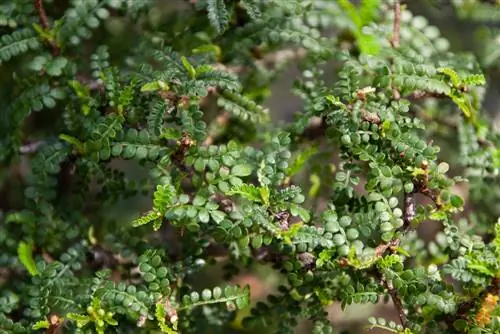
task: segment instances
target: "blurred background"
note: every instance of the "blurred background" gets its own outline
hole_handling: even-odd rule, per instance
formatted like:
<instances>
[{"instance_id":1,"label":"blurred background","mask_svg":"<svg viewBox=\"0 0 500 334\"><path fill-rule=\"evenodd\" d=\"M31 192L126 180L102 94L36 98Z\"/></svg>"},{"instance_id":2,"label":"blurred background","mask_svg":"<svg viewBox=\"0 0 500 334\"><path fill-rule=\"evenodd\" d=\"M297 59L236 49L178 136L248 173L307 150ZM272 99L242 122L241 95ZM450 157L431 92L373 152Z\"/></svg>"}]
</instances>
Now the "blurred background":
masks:
<instances>
[{"instance_id":1,"label":"blurred background","mask_svg":"<svg viewBox=\"0 0 500 334\"><path fill-rule=\"evenodd\" d=\"M462 51L471 53L476 56L486 75L488 84L485 94L483 112L488 114L496 126L499 122L500 58L500 5L495 5L496 1L481 1L459 0L455 1L435 0L409 0L403 2L414 16L421 16L440 29L441 33L450 43L450 51L455 52ZM296 64L290 64L272 85L271 94L265 102L271 113L273 121L280 124L291 122L294 116L301 108L301 100L291 92L294 81L301 73ZM368 316L380 316L398 322L398 318L392 305L381 303L377 305L351 305L342 313L339 305L334 304L328 308L331 321L337 331L347 330L351 333L364 333L369 331L364 328ZM134 34L128 21L112 16L104 22L100 32L92 43L82 44L82 53L92 53L96 46L105 41L109 45L112 57L118 61L122 50L127 50L137 42L137 34ZM265 299L268 294L273 292L283 279L280 275L267 266L257 265L238 274L232 281L241 285L250 284L253 303ZM157 0L154 10L149 11L148 19L152 25L163 26L167 18L182 21L182 10L189 10L190 1L176 0ZM151 196L143 196L130 199L121 203L113 210L108 212L109 216L119 221L130 221L139 212L148 210L151 206ZM206 267L200 275L196 275L196 281L191 282L196 288L213 287L223 280L222 262ZM146 171L141 167L128 162L116 162L116 167L125 171L133 178L141 179ZM3 65L0 69L0 98L10 91L11 71ZM45 115L39 115L30 119L33 136L36 137L36 129L50 123L51 119ZM423 224L419 231L427 240L432 239L439 227L429 224ZM65 0L52 0L54 11L50 14L56 17L62 15L67 4ZM456 150L456 141L450 137L445 136L439 140L443 150ZM0 198L0 203L17 202L19 195L16 191L10 191L7 198ZM334 81L333 64L325 66L325 81ZM297 328L297 333L310 333L310 324L306 320ZM456 189L467 201L468 193L465 187ZM237 321L234 329L228 329L228 332L241 333ZM475 11L483 5L491 6L492 10ZM1 172L1 184L5 184L8 174ZM238 315L239 320L245 316L244 312ZM382 331L373 330L369 333L382 333ZM269 334L274 331L269 327ZM138 2L147 0L131 0Z\"/></svg>"}]
</instances>

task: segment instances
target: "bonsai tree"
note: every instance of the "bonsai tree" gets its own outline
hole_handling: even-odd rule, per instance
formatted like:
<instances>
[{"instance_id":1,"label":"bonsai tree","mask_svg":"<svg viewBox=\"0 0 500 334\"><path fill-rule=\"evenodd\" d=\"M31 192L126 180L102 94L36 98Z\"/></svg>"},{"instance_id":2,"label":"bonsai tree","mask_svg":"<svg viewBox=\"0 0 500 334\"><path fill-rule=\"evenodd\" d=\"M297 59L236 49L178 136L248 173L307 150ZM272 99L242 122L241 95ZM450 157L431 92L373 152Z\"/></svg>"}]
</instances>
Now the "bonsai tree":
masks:
<instances>
[{"instance_id":1,"label":"bonsai tree","mask_svg":"<svg viewBox=\"0 0 500 334\"><path fill-rule=\"evenodd\" d=\"M486 78L492 77L498 66L499 52L493 52L498 32L485 24L466 36L483 36L475 40L472 51L461 51L423 16L399 1L365 0L355 4L347 0L11 0L0 5L0 333L337 333L344 327L332 320L332 306L340 305L343 312L363 304L372 305L367 316L355 321L368 328L395 333L500 333L500 138L490 115L485 112ZM455 22L497 20L500 7L495 1L455 1L445 9L455 14ZM291 111L269 102L278 92L287 99L292 95L300 100ZM293 75L290 95L284 95L279 80ZM386 304L393 311L384 318L376 314L379 306ZM428 0L424 5L424 14L440 5ZM355 324L346 322L352 333L357 331Z\"/></svg>"}]
</instances>

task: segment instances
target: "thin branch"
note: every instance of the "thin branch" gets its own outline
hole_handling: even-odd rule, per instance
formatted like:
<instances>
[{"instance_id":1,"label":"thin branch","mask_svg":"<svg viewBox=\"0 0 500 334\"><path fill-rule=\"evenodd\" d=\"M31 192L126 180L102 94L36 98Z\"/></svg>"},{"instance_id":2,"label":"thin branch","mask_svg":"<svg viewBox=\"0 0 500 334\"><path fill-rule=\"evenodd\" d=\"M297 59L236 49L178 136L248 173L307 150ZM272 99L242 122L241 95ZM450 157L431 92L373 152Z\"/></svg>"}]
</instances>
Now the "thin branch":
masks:
<instances>
[{"instance_id":1,"label":"thin branch","mask_svg":"<svg viewBox=\"0 0 500 334\"><path fill-rule=\"evenodd\" d=\"M303 58L306 54L306 50L301 48L296 49L287 49L278 51L274 53L269 54L265 56L261 59L255 61L255 65L258 67L261 67L269 69L288 61L295 60ZM237 65L229 66L219 63L211 65L212 67L232 73L236 74L241 73L249 69L247 66L241 66Z\"/></svg>"},{"instance_id":2,"label":"thin branch","mask_svg":"<svg viewBox=\"0 0 500 334\"><path fill-rule=\"evenodd\" d=\"M419 90L412 92L412 93L405 97L405 99L412 100L417 100L429 98L447 98L447 95L440 93L430 92L422 91L418 91Z\"/></svg>"},{"instance_id":3,"label":"thin branch","mask_svg":"<svg viewBox=\"0 0 500 334\"><path fill-rule=\"evenodd\" d=\"M45 30L50 30L50 26L48 18L43 4L43 0L34 0L34 5L38 14L41 27ZM47 41L47 42L51 49L53 57L54 56L58 56L60 53L60 49L57 45L55 41L51 40Z\"/></svg>"},{"instance_id":4,"label":"thin branch","mask_svg":"<svg viewBox=\"0 0 500 334\"><path fill-rule=\"evenodd\" d=\"M400 34L401 14L401 7L400 2L399 0L395 0L394 3L394 14L393 33L391 43L392 47L396 48L399 47L400 43Z\"/></svg>"},{"instance_id":5,"label":"thin branch","mask_svg":"<svg viewBox=\"0 0 500 334\"><path fill-rule=\"evenodd\" d=\"M404 234L408 232L411 228L411 223L416 215L416 206L415 191L404 194L403 220L404 222L401 232ZM392 240L386 243L382 243L375 248L375 255L381 258L388 249L394 252L396 247L398 247L400 243L400 238L393 238Z\"/></svg>"},{"instance_id":6,"label":"thin branch","mask_svg":"<svg viewBox=\"0 0 500 334\"><path fill-rule=\"evenodd\" d=\"M376 257L382 257L386 251L388 249L392 250L399 246L400 243L400 239L396 238L395 238L390 241L391 242L379 244L374 250Z\"/></svg>"},{"instance_id":7,"label":"thin branch","mask_svg":"<svg viewBox=\"0 0 500 334\"><path fill-rule=\"evenodd\" d=\"M409 229L410 229L412 220L413 220L416 214L416 203L415 194L412 190L412 192L408 193L405 192L404 197L404 206L403 219L404 223L403 228L406 233Z\"/></svg>"},{"instance_id":8,"label":"thin branch","mask_svg":"<svg viewBox=\"0 0 500 334\"><path fill-rule=\"evenodd\" d=\"M43 5L43 0L35 0L34 3L36 9L38 13L41 27L45 29L46 30L50 29L48 17L47 18L46 12Z\"/></svg>"},{"instance_id":9,"label":"thin branch","mask_svg":"<svg viewBox=\"0 0 500 334\"><path fill-rule=\"evenodd\" d=\"M400 35L401 13L401 8L400 1L398 0L394 0L394 15L393 32L392 37L390 42L392 47L394 48L398 48L400 44ZM394 100L398 100L401 98L399 90L395 87L392 87L392 92L393 98Z\"/></svg>"},{"instance_id":10,"label":"thin branch","mask_svg":"<svg viewBox=\"0 0 500 334\"><path fill-rule=\"evenodd\" d=\"M40 140L32 143L27 144L20 147L19 148L19 152L22 154L28 154L35 153L45 142L44 140Z\"/></svg>"},{"instance_id":11,"label":"thin branch","mask_svg":"<svg viewBox=\"0 0 500 334\"><path fill-rule=\"evenodd\" d=\"M396 290L392 285L393 284L387 281L388 280L383 279L383 283L385 287L390 295L393 302L397 310L400 320L401 323L404 328L408 328L408 322L406 314L401 300Z\"/></svg>"}]
</instances>

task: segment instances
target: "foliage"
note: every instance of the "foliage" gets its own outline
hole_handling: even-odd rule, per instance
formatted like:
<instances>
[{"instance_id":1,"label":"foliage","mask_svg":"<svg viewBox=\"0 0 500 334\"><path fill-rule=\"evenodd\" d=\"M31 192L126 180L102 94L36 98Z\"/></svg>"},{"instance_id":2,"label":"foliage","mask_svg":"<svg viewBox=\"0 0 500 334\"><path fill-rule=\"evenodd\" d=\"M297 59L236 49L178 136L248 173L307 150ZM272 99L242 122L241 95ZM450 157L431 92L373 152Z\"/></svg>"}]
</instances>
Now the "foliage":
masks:
<instances>
[{"instance_id":1,"label":"foliage","mask_svg":"<svg viewBox=\"0 0 500 334\"><path fill-rule=\"evenodd\" d=\"M312 333L339 332L328 317L327 306L338 302L343 310L355 304L375 304L392 299L396 319L364 318L365 326L395 333L498 333L500 329L500 220L499 199L500 137L482 108L489 71L498 65L498 56L455 51L438 29L397 1L367 0L355 5L349 1L201 0L178 2L107 0L69 1L17 0L0 6L0 69L1 73L0 114L0 333L64 332L77 333L204 333L235 331L292 333L302 320L310 320ZM291 63L300 69L292 90L303 102L292 123L275 124L265 103L273 84ZM239 271L253 271L258 264L266 266L280 280L277 288L266 291L267 299L256 299L252 288L233 279ZM459 18L496 21L499 8L476 1L453 1ZM206 273L223 262L224 280L207 279ZM425 242L418 231L436 225L438 233ZM457 144L457 148L446 149L446 140Z\"/></svg>"}]
</instances>

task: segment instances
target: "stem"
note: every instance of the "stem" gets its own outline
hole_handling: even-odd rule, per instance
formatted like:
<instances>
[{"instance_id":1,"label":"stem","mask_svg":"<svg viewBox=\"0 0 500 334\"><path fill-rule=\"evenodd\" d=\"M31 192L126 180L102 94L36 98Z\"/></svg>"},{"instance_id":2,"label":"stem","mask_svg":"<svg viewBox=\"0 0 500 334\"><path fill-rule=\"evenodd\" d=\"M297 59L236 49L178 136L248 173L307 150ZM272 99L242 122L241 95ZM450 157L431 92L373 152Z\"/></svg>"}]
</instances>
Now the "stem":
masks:
<instances>
[{"instance_id":1,"label":"stem","mask_svg":"<svg viewBox=\"0 0 500 334\"><path fill-rule=\"evenodd\" d=\"M34 5L38 14L41 27L45 30L50 30L50 26L48 18L43 4L43 0L34 0ZM47 42L51 48L52 54L54 57L58 56L60 53L60 49L57 45L55 41L51 40Z\"/></svg>"},{"instance_id":2,"label":"stem","mask_svg":"<svg viewBox=\"0 0 500 334\"><path fill-rule=\"evenodd\" d=\"M46 12L43 5L43 0L34 0L34 5L37 11L39 16L40 24L42 27L43 28L47 30L50 29L48 17L47 18Z\"/></svg>"}]
</instances>

